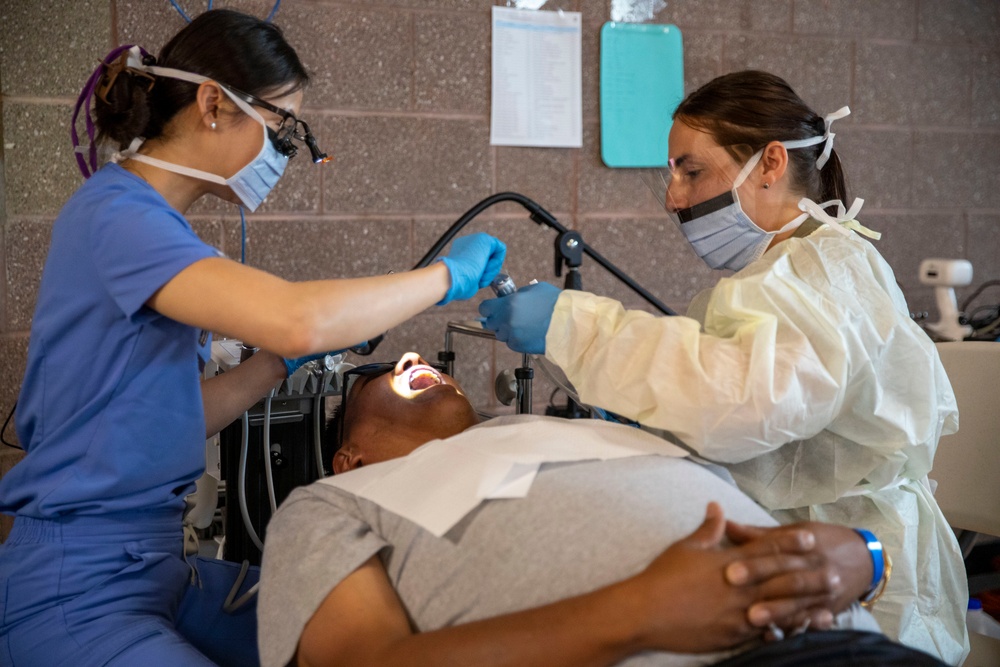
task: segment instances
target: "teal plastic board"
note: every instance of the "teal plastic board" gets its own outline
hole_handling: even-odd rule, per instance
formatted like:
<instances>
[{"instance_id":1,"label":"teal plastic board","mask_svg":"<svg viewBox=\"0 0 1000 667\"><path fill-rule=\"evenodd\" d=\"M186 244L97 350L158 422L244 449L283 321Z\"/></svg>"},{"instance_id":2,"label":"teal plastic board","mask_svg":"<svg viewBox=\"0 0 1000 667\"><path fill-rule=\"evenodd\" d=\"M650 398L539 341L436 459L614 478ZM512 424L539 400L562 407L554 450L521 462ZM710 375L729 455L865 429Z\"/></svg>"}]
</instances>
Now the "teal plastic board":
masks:
<instances>
[{"instance_id":1,"label":"teal plastic board","mask_svg":"<svg viewBox=\"0 0 1000 667\"><path fill-rule=\"evenodd\" d=\"M649 167L666 166L668 158L668 136L671 125L671 115L683 98L683 48L680 30L674 25L638 24L607 22L601 29L600 72L601 153L603 162L610 167Z\"/></svg>"}]
</instances>

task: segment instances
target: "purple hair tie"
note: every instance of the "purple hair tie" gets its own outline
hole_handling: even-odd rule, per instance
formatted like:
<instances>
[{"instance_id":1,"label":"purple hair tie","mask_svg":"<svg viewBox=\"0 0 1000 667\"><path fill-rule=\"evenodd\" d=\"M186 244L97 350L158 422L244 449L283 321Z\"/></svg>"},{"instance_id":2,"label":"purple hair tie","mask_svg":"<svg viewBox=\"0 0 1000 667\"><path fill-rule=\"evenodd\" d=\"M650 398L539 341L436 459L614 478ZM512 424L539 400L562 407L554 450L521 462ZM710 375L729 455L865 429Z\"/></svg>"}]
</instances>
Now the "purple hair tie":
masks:
<instances>
[{"instance_id":1,"label":"purple hair tie","mask_svg":"<svg viewBox=\"0 0 1000 667\"><path fill-rule=\"evenodd\" d=\"M136 45L124 45L115 48L104 58L87 80L75 104L72 117L70 133L75 156L80 170L85 179L97 172L97 151L95 141L95 126L91 117L91 107L92 99L105 71L106 67L112 63L123 53ZM86 132L89 140L87 160L85 160L80 149L80 143L76 125L82 109L86 120ZM145 50L139 47L143 56L149 55Z\"/></svg>"}]
</instances>

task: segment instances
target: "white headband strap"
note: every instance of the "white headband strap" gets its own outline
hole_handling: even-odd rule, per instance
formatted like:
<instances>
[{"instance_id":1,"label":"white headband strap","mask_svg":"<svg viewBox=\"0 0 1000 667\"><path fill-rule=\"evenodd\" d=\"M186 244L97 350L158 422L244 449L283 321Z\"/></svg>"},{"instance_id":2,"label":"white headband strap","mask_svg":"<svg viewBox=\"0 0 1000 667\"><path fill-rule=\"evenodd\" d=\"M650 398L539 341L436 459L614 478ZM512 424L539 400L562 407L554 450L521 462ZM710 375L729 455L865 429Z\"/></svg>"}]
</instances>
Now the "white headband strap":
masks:
<instances>
[{"instance_id":1,"label":"white headband strap","mask_svg":"<svg viewBox=\"0 0 1000 667\"><path fill-rule=\"evenodd\" d=\"M850 108L846 106L824 117L825 126L825 130L823 135L812 137L808 139L781 142L788 149L801 148L814 145L825 142L824 148L816 163L816 169L821 170L827 162L833 149L833 141L835 134L830 131L833 121L843 118L850 114Z\"/></svg>"},{"instance_id":2,"label":"white headband strap","mask_svg":"<svg viewBox=\"0 0 1000 667\"><path fill-rule=\"evenodd\" d=\"M127 66L146 73L185 81L196 84L212 80L208 77L194 73L172 68L144 65L142 61L140 49L136 46L129 50ZM264 120L249 104L232 93L225 84L219 84L228 97L243 111L263 124Z\"/></svg>"}]
</instances>

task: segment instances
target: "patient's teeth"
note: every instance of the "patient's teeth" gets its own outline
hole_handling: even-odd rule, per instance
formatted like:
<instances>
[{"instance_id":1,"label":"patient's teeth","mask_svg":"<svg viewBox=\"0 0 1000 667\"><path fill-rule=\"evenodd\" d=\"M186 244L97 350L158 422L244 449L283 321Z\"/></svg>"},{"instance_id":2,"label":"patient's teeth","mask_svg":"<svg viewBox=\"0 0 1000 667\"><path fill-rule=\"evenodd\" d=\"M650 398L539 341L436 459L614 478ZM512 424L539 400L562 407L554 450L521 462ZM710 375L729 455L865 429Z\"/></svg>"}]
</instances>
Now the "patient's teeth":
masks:
<instances>
[{"instance_id":1,"label":"patient's teeth","mask_svg":"<svg viewBox=\"0 0 1000 667\"><path fill-rule=\"evenodd\" d=\"M436 375L430 372L425 371L421 371L412 374L410 378L410 388L413 390L421 390L441 383L441 379Z\"/></svg>"}]
</instances>

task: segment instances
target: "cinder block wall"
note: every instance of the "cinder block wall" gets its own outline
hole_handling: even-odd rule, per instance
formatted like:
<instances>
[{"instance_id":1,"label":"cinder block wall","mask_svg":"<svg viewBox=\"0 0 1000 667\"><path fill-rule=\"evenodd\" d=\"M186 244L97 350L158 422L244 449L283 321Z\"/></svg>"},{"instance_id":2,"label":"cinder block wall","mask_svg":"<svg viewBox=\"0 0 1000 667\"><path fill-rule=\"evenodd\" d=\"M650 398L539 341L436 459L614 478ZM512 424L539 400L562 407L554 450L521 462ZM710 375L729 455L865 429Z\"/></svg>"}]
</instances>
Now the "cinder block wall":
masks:
<instances>
[{"instance_id":1,"label":"cinder block wall","mask_svg":"<svg viewBox=\"0 0 1000 667\"><path fill-rule=\"evenodd\" d=\"M634 173L606 168L599 159L599 27L610 18L611 0L553 0L542 8L583 12L583 149L532 149L489 146L490 60L490 9L494 0L284 0L275 16L313 75L303 114L335 161L321 168L297 159L267 203L248 219L247 262L292 280L375 274L411 267L458 216L491 193L512 189L536 200L665 302L679 310L714 278L661 213ZM742 68L768 69L786 78L821 115L848 103L854 113L838 124L836 146L845 161L854 193L866 200L862 221L885 235L878 246L893 267L914 311L934 310L932 294L915 278L920 259L930 256L969 258L976 270L973 286L1000 273L1000 3L992 0L669 0L654 20L679 26L684 38L686 90L691 90L719 74ZM2 92L2 185L0 201L0 414L7 415L19 389L38 284L54 216L81 181L68 140L71 106L90 71L113 45L137 42L155 53L184 21L166 0L5 0L0 8L0 88ZM533 278L552 280L552 233L535 225L514 205L493 208L466 228L496 233L510 245L508 271L522 284ZM392 332L377 356L386 359L412 348L432 357L442 347L445 322L475 317L475 303L432 309ZM459 341L458 376L478 403L490 403L493 374L517 363L517 356L479 340ZM201 202L190 216L202 236L234 257L239 256L239 219L232 205ZM590 262L584 263L584 287L640 307L643 303ZM266 16L274 4L268 0L218 0L214 3ZM205 10L206 0L178 0L189 14ZM2 448L0 474L17 460L17 453ZM547 397L547 385L541 382L535 396Z\"/></svg>"}]
</instances>

